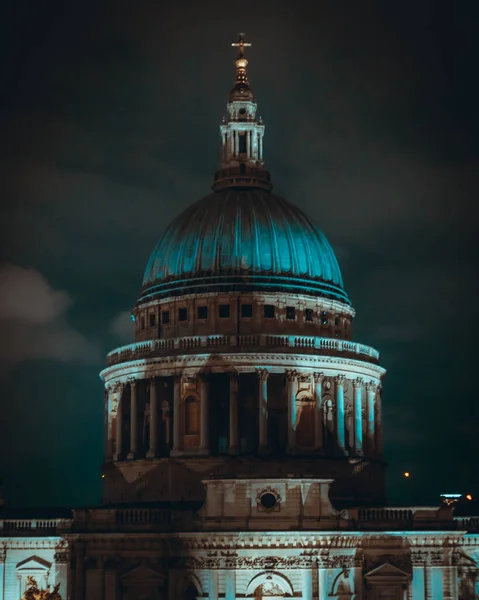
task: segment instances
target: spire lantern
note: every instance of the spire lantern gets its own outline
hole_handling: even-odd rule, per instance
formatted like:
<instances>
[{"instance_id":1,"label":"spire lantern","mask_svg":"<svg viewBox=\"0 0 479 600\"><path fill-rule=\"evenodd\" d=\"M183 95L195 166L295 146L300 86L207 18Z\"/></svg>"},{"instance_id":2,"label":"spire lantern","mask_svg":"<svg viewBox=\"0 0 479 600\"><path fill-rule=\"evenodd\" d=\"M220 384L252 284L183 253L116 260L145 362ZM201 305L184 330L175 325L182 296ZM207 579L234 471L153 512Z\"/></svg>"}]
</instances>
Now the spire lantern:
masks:
<instances>
[{"instance_id":1,"label":"spire lantern","mask_svg":"<svg viewBox=\"0 0 479 600\"><path fill-rule=\"evenodd\" d=\"M253 92L250 87L247 72L248 61L244 55L245 47L251 47L251 43L245 42L245 33L238 33L238 40L230 45L239 49L235 62L236 70L236 82L229 95L227 106L228 116L221 121L220 132L222 142L221 163L221 169L216 172L213 187L214 191L230 187L260 187L269 191L272 187L269 173L264 169L263 148L264 125L261 119L256 118L257 105Z\"/></svg>"}]
</instances>

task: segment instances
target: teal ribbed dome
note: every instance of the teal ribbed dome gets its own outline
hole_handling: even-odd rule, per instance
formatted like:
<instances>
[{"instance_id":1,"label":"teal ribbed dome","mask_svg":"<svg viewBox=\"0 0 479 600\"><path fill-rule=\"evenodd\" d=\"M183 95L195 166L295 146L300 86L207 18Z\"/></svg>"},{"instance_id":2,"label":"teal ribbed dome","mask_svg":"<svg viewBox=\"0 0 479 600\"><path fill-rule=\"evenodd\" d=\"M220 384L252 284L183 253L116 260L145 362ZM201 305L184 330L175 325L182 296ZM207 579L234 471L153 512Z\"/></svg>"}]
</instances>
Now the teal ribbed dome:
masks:
<instances>
[{"instance_id":1,"label":"teal ribbed dome","mask_svg":"<svg viewBox=\"0 0 479 600\"><path fill-rule=\"evenodd\" d=\"M192 293L222 291L280 291L310 294L329 297L350 303L344 288L340 269L332 249L325 237L300 210L282 198L260 189L240 189L230 188L209 195L192 205L171 223L151 254L145 271L140 302L156 297Z\"/></svg>"}]
</instances>

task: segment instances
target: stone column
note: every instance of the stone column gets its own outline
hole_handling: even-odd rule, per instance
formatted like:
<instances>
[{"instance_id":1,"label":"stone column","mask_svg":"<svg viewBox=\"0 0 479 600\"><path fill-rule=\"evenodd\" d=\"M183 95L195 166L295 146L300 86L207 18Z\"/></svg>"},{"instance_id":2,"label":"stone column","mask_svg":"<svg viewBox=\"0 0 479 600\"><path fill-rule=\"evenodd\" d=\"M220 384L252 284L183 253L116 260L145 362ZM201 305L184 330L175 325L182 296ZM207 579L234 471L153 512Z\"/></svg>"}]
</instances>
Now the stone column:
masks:
<instances>
[{"instance_id":1,"label":"stone column","mask_svg":"<svg viewBox=\"0 0 479 600\"><path fill-rule=\"evenodd\" d=\"M229 151L229 156L232 157L234 156L234 132L230 132L229 139L229 144L230 146Z\"/></svg>"},{"instance_id":2,"label":"stone column","mask_svg":"<svg viewBox=\"0 0 479 600\"><path fill-rule=\"evenodd\" d=\"M105 457L106 461L112 457L112 447L111 424L112 400L113 386L106 384L104 392L104 427Z\"/></svg>"},{"instance_id":3,"label":"stone column","mask_svg":"<svg viewBox=\"0 0 479 600\"><path fill-rule=\"evenodd\" d=\"M117 572L118 567L114 562L109 561L105 566L105 600L117 600L117 590L118 587Z\"/></svg>"},{"instance_id":4,"label":"stone column","mask_svg":"<svg viewBox=\"0 0 479 600\"><path fill-rule=\"evenodd\" d=\"M426 598L425 566L425 563L419 552L416 556L415 553L411 553L412 563L413 563L412 588L412 600L425 600Z\"/></svg>"},{"instance_id":5,"label":"stone column","mask_svg":"<svg viewBox=\"0 0 479 600\"><path fill-rule=\"evenodd\" d=\"M55 561L55 576L54 585L60 584L59 592L62 598L67 599L67 587L69 576L69 570L70 558L68 552L57 552L54 557ZM0 591L0 600L2 597Z\"/></svg>"},{"instance_id":6,"label":"stone column","mask_svg":"<svg viewBox=\"0 0 479 600\"><path fill-rule=\"evenodd\" d=\"M427 578L428 580L428 586L430 590L430 594L429 598L432 600L439 598L444 599L445 597L444 591L443 572L443 566L437 565L428 568Z\"/></svg>"},{"instance_id":7,"label":"stone column","mask_svg":"<svg viewBox=\"0 0 479 600\"><path fill-rule=\"evenodd\" d=\"M257 371L259 386L258 400L259 420L259 451L263 452L267 451L268 445L268 409L267 404L268 400L267 383L269 372L265 369L261 369Z\"/></svg>"},{"instance_id":8,"label":"stone column","mask_svg":"<svg viewBox=\"0 0 479 600\"><path fill-rule=\"evenodd\" d=\"M375 433L374 429L375 421L375 408L374 404L376 389L377 388L376 384L372 382L368 382L366 385L367 395L367 427L368 449L370 452L375 450Z\"/></svg>"},{"instance_id":9,"label":"stone column","mask_svg":"<svg viewBox=\"0 0 479 600\"><path fill-rule=\"evenodd\" d=\"M354 397L354 442L356 454L362 455L363 451L362 418L362 401L363 379L358 378L353 381Z\"/></svg>"},{"instance_id":10,"label":"stone column","mask_svg":"<svg viewBox=\"0 0 479 600\"><path fill-rule=\"evenodd\" d=\"M132 459L136 458L138 449L137 447L138 441L137 404L136 383L136 379L131 379L130 382L130 451L127 457L128 459Z\"/></svg>"},{"instance_id":11,"label":"stone column","mask_svg":"<svg viewBox=\"0 0 479 600\"><path fill-rule=\"evenodd\" d=\"M228 450L229 454L237 454L239 450L238 431L238 377L236 373L232 373L230 376L230 386L229 409L229 448Z\"/></svg>"},{"instance_id":12,"label":"stone column","mask_svg":"<svg viewBox=\"0 0 479 600\"><path fill-rule=\"evenodd\" d=\"M123 394L125 383L118 383L116 387L117 401L116 431L116 445L114 459L115 461L122 459L123 437Z\"/></svg>"},{"instance_id":13,"label":"stone column","mask_svg":"<svg viewBox=\"0 0 479 600\"><path fill-rule=\"evenodd\" d=\"M208 381L204 375L200 377L200 411L201 417L200 446L201 453L209 454L209 408L208 385Z\"/></svg>"},{"instance_id":14,"label":"stone column","mask_svg":"<svg viewBox=\"0 0 479 600\"><path fill-rule=\"evenodd\" d=\"M156 377L151 377L149 382L150 386L150 392L149 396L150 402L150 430L149 449L147 454L147 458L154 458L158 452L158 403L157 398Z\"/></svg>"},{"instance_id":15,"label":"stone column","mask_svg":"<svg viewBox=\"0 0 479 600\"><path fill-rule=\"evenodd\" d=\"M379 455L382 455L383 451L382 425L382 405L381 390L381 386L378 386L377 388L375 400L376 406L376 450Z\"/></svg>"},{"instance_id":16,"label":"stone column","mask_svg":"<svg viewBox=\"0 0 479 600\"><path fill-rule=\"evenodd\" d=\"M75 600L85 600L84 596L85 588L85 575L84 564L85 560L84 553L84 547L82 543L78 543L76 548L75 571Z\"/></svg>"},{"instance_id":17,"label":"stone column","mask_svg":"<svg viewBox=\"0 0 479 600\"><path fill-rule=\"evenodd\" d=\"M178 452L181 447L181 426L180 403L181 391L180 387L181 385L181 376L174 376L173 408L173 451Z\"/></svg>"},{"instance_id":18,"label":"stone column","mask_svg":"<svg viewBox=\"0 0 479 600\"><path fill-rule=\"evenodd\" d=\"M251 146L252 136L251 138L252 132L250 131L246 131L247 141L247 157L250 158L251 158L252 153L251 150Z\"/></svg>"},{"instance_id":19,"label":"stone column","mask_svg":"<svg viewBox=\"0 0 479 600\"><path fill-rule=\"evenodd\" d=\"M313 574L311 568L307 568L302 570L302 597L301 595L302 600L313 600L313 580L312 578Z\"/></svg>"},{"instance_id":20,"label":"stone column","mask_svg":"<svg viewBox=\"0 0 479 600\"><path fill-rule=\"evenodd\" d=\"M4 590L5 586L5 565L6 551L3 547L0 551L0 600L5 600Z\"/></svg>"},{"instance_id":21,"label":"stone column","mask_svg":"<svg viewBox=\"0 0 479 600\"><path fill-rule=\"evenodd\" d=\"M296 437L297 417L296 404L297 382L297 373L293 370L286 370L287 386L288 412L288 450L293 451L296 446Z\"/></svg>"},{"instance_id":22,"label":"stone column","mask_svg":"<svg viewBox=\"0 0 479 600\"><path fill-rule=\"evenodd\" d=\"M345 421L344 398L344 386L345 378L342 374L335 378L335 392L336 400L335 404L336 414L336 439L340 452L345 452Z\"/></svg>"},{"instance_id":23,"label":"stone column","mask_svg":"<svg viewBox=\"0 0 479 600\"><path fill-rule=\"evenodd\" d=\"M233 569L229 569L224 572L225 574L225 597L224 595L225 600L236 600L236 571Z\"/></svg>"},{"instance_id":24,"label":"stone column","mask_svg":"<svg viewBox=\"0 0 479 600\"><path fill-rule=\"evenodd\" d=\"M260 133L259 140L259 160L263 160L263 137Z\"/></svg>"},{"instance_id":25,"label":"stone column","mask_svg":"<svg viewBox=\"0 0 479 600\"><path fill-rule=\"evenodd\" d=\"M216 570L210 570L209 573L209 600L218 600L219 595L218 592L218 571Z\"/></svg>"},{"instance_id":26,"label":"stone column","mask_svg":"<svg viewBox=\"0 0 479 600\"><path fill-rule=\"evenodd\" d=\"M315 436L315 450L323 450L323 418L322 395L322 385L324 377L323 373L314 373L314 390L315 412L314 434Z\"/></svg>"},{"instance_id":27,"label":"stone column","mask_svg":"<svg viewBox=\"0 0 479 600\"><path fill-rule=\"evenodd\" d=\"M318 600L327 600L328 596L327 582L328 580L328 569L323 567L320 564L318 567Z\"/></svg>"}]
</instances>

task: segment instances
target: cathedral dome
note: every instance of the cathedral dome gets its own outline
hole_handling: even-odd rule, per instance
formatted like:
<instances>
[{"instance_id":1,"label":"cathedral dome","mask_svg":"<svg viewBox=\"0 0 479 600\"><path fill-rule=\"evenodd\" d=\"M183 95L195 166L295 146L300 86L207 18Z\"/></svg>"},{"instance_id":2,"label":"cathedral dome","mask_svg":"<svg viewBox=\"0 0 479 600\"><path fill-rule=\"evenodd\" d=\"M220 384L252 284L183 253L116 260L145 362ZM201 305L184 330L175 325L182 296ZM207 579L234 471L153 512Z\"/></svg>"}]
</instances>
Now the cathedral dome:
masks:
<instances>
[{"instance_id":1,"label":"cathedral dome","mask_svg":"<svg viewBox=\"0 0 479 600\"><path fill-rule=\"evenodd\" d=\"M140 301L172 295L226 291L282 291L328 297L349 304L348 296L344 290L341 273L333 250L325 237L300 210L282 198L259 188L237 188L231 187L206 196L191 206L172 222L152 252L145 271Z\"/></svg>"}]
</instances>

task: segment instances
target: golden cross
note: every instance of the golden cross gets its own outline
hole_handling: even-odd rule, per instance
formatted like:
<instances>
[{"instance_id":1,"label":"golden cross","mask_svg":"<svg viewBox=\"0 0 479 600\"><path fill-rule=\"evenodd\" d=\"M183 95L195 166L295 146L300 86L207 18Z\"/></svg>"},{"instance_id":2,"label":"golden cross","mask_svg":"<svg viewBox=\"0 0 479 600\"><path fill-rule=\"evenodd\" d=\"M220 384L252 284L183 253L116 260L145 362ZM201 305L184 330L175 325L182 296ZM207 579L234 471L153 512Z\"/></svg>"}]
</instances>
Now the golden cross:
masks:
<instances>
[{"instance_id":1,"label":"golden cross","mask_svg":"<svg viewBox=\"0 0 479 600\"><path fill-rule=\"evenodd\" d=\"M239 33L237 42L230 45L233 47L237 47L239 48L239 52L238 56L243 58L244 52L244 48L247 47L251 47L252 44L244 41L245 34L243 33Z\"/></svg>"}]
</instances>

